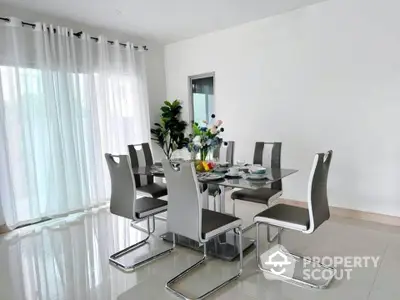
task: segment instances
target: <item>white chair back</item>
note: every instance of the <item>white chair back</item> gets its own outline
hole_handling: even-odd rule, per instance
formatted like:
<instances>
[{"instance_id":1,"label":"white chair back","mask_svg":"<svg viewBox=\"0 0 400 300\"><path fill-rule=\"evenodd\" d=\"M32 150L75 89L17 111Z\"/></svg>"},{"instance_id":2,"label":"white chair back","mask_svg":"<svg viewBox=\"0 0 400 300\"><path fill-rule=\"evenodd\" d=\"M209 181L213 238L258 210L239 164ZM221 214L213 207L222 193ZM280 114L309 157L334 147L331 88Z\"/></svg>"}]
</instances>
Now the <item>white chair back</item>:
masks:
<instances>
[{"instance_id":1,"label":"white chair back","mask_svg":"<svg viewBox=\"0 0 400 300\"><path fill-rule=\"evenodd\" d=\"M201 234L202 204L198 182L194 164L190 162L183 162L177 167L173 167L169 161L165 159L162 162L163 167L168 190L168 207L167 230L176 234L181 235L196 241L200 242Z\"/></svg>"},{"instance_id":2,"label":"white chair back","mask_svg":"<svg viewBox=\"0 0 400 300\"><path fill-rule=\"evenodd\" d=\"M231 164L232 166L234 163L234 150L235 142L233 141L226 141L221 143L221 145L215 149L214 154L214 158L218 159L219 162L227 162Z\"/></svg>"},{"instance_id":3,"label":"white chair back","mask_svg":"<svg viewBox=\"0 0 400 300\"><path fill-rule=\"evenodd\" d=\"M153 159L151 149L149 143L141 143L143 144L132 145L128 145L128 150L130 157L131 162L133 167L137 167L152 166L153 164ZM154 176L134 175L136 187L141 187L150 184L154 183Z\"/></svg>"},{"instance_id":4,"label":"white chair back","mask_svg":"<svg viewBox=\"0 0 400 300\"><path fill-rule=\"evenodd\" d=\"M327 183L331 160L332 159L333 151L331 150L326 153L316 153L310 176L308 188L308 206L310 221L310 227L306 233L311 233L314 231L327 220L330 218L330 213L327 194Z\"/></svg>"},{"instance_id":5,"label":"white chair back","mask_svg":"<svg viewBox=\"0 0 400 300\"><path fill-rule=\"evenodd\" d=\"M282 142L256 142L255 147L253 161L254 164L259 164L265 167L269 167L275 169L277 172L281 167L281 154ZM271 188L277 190L282 190L282 181L280 180L271 184Z\"/></svg>"}]
</instances>

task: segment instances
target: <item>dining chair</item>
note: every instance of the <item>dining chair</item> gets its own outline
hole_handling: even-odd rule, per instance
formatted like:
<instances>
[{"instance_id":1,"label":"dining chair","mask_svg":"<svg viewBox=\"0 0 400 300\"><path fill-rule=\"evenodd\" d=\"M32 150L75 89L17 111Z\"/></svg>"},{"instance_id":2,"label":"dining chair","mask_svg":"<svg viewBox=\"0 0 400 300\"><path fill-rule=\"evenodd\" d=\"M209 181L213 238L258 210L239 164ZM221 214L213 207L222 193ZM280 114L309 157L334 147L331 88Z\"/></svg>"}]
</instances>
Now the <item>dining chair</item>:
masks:
<instances>
[{"instance_id":1,"label":"dining chair","mask_svg":"<svg viewBox=\"0 0 400 300\"><path fill-rule=\"evenodd\" d=\"M308 208L299 207L285 204L278 204L269 208L258 214L253 218L256 224L257 246L257 260L258 266L262 271L276 275L276 273L265 267L260 260L260 250L259 225L262 224L278 227L278 244L281 244L281 230L288 229L298 231L307 234L311 234L325 222L330 218L330 214L327 193L327 182L329 170L333 152L331 150L326 153L317 153L315 156L309 179L308 188ZM314 288L326 288L332 280L336 272L334 268L323 265L310 259L295 255L285 251L285 255L293 257L295 262L305 260L314 266L317 265L323 269L327 269L329 273L324 283L318 284L307 281L305 279L291 278L284 275L280 275L283 280L296 285Z\"/></svg>"},{"instance_id":2,"label":"dining chair","mask_svg":"<svg viewBox=\"0 0 400 300\"><path fill-rule=\"evenodd\" d=\"M167 290L184 299L188 299L188 297L172 287L187 275L206 262L207 254L207 242L214 238L235 228L238 228L239 234L239 247L240 255L239 272L235 275L205 293L196 299L202 299L212 294L229 283L235 280L241 275L243 266L242 232L241 228L242 220L234 216L202 208L202 201L200 193L199 184L194 164L190 162L183 162L178 166L172 166L168 160L163 160L162 163L167 183L169 198L167 227L167 231L173 233L173 242L175 245L175 234L183 236L198 242L203 245L203 255L202 259L167 282L166 285Z\"/></svg>"},{"instance_id":3,"label":"dining chair","mask_svg":"<svg viewBox=\"0 0 400 300\"><path fill-rule=\"evenodd\" d=\"M136 198L136 187L133 172L132 174L131 162L128 155L114 155L107 153L105 157L108 166L111 179L111 191L110 210L112 214L132 220L137 221L147 220L147 236L142 240L110 256L109 262L125 272L134 271L138 266L146 264L159 257L169 253L173 250L173 247L161 252L155 254L149 257L129 265L122 264L118 259L146 244L151 235L150 222L151 216L153 220L153 229L155 225L154 215L167 211L167 202L161 199L145 197L140 198Z\"/></svg>"},{"instance_id":4,"label":"dining chair","mask_svg":"<svg viewBox=\"0 0 400 300\"><path fill-rule=\"evenodd\" d=\"M233 166L234 162L234 154L235 142L233 141L223 141L219 146L214 149L213 154L214 159L220 162L226 162Z\"/></svg>"},{"instance_id":5,"label":"dining chair","mask_svg":"<svg viewBox=\"0 0 400 300\"><path fill-rule=\"evenodd\" d=\"M137 190L139 194L156 198L159 198L167 195L167 189L166 185L162 183L158 183L154 182L154 176L134 175ZM138 167L150 166L154 165L152 153L150 147L148 143L141 143L143 144L132 145L128 145L128 150L133 168Z\"/></svg>"},{"instance_id":6,"label":"dining chair","mask_svg":"<svg viewBox=\"0 0 400 300\"><path fill-rule=\"evenodd\" d=\"M223 141L219 146L214 149L213 153L213 157L215 161L228 163L231 165L235 164L234 163L234 152L235 142L233 141ZM214 210L218 209L217 208L216 201L216 197L219 196L220 198L225 195L221 195L221 190L219 186L214 184L209 184L208 187L208 194L214 198ZM220 201L225 201L225 199L220 199ZM226 190L229 188L225 187L224 189Z\"/></svg>"},{"instance_id":7,"label":"dining chair","mask_svg":"<svg viewBox=\"0 0 400 300\"><path fill-rule=\"evenodd\" d=\"M235 205L238 200L262 204L269 206L271 201L278 199L282 194L282 181L280 180L275 182L271 183L270 187L260 188L256 190L243 189L232 193L231 198L233 201L233 215L235 215ZM256 142L254 151L253 164L257 164L274 169L281 169L281 153L282 143L278 142ZM244 233L256 225L253 223L242 230ZM268 240L271 241L269 235L269 229L268 232Z\"/></svg>"},{"instance_id":8,"label":"dining chair","mask_svg":"<svg viewBox=\"0 0 400 300\"><path fill-rule=\"evenodd\" d=\"M148 176L135 174L134 176L136 184L136 187L138 194L149 197L154 198L159 198L167 195L167 188L165 184L161 182L154 182L154 176ZM138 167L151 166L154 164L151 149L149 143L141 143L143 144L128 145L128 150L132 165L133 168ZM137 222L132 222L131 226L143 232L147 232L147 229L143 227ZM157 216L156 219L164 221L167 219L163 216ZM151 231L153 233L155 230L155 222L153 222L153 227Z\"/></svg>"}]
</instances>

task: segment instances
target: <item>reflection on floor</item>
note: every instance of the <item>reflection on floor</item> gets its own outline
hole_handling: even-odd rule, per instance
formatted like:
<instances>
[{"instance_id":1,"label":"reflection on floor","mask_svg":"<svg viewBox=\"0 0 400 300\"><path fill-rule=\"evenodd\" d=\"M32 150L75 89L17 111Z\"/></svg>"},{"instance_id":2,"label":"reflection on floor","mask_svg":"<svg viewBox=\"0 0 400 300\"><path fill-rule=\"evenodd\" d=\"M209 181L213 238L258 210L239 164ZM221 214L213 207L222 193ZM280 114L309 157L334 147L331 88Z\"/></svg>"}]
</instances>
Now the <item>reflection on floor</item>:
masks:
<instances>
[{"instance_id":1,"label":"reflection on floor","mask_svg":"<svg viewBox=\"0 0 400 300\"><path fill-rule=\"evenodd\" d=\"M177 299L163 288L166 281L199 259L202 254L179 247L171 254L130 274L126 274L109 265L108 255L134 243L144 235L140 232L129 227L129 222L112 216L106 207L97 210L63 219L29 227L0 237L0 300L39 299L75 300L86 299L98 300L119 299ZM235 283L230 285L214 295L211 299L235 299L239 300L260 299L355 299L360 300L399 299L400 287L398 280L398 271L400 267L400 229L392 227L345 219L333 218L314 234L310 236L289 232L283 233L283 244L290 250L307 255L330 256L380 256L378 267L357 268L352 271L350 280L334 281L329 289L320 291L306 290L277 281L269 281L257 270L254 251L246 256L244 275ZM206 266L184 281L178 288L190 295L199 295L236 271L236 262L230 263L212 259ZM246 220L251 220L251 214L263 209L258 205L239 204L236 211ZM163 242L154 239L146 250L164 246ZM157 221L157 236L165 231L165 223ZM246 236L254 236L254 231L249 231ZM263 240L263 248L267 245Z\"/></svg>"}]
</instances>

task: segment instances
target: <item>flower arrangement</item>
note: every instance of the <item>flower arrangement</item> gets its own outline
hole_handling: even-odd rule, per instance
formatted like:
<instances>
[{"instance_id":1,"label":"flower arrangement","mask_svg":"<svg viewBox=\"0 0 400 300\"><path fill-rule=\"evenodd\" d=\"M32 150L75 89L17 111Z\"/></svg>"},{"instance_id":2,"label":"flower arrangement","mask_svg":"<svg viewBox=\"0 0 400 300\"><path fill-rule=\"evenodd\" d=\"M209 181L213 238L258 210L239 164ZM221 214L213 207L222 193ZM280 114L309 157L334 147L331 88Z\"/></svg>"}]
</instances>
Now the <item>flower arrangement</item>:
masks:
<instances>
[{"instance_id":1,"label":"flower arrangement","mask_svg":"<svg viewBox=\"0 0 400 300\"><path fill-rule=\"evenodd\" d=\"M209 125L207 121L203 121L202 124L194 123L193 126L193 134L189 135L188 150L193 153L200 153L200 157L201 161L205 161L209 152L213 149L218 146L222 143L222 139L218 135L222 132L224 132L224 128L220 126L224 123L220 120L218 120L213 123L215 124L210 124ZM212 113L211 118L214 120L216 116Z\"/></svg>"}]
</instances>

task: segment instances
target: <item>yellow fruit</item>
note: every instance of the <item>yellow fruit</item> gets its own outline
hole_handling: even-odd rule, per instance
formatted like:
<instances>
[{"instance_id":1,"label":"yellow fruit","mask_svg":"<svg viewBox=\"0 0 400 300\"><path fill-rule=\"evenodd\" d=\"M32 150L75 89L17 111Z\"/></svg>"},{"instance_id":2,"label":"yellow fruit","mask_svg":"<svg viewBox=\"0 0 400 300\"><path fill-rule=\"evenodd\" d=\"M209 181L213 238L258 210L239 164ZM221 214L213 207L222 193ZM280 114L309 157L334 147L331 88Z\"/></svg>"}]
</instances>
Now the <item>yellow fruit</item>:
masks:
<instances>
[{"instance_id":1,"label":"yellow fruit","mask_svg":"<svg viewBox=\"0 0 400 300\"><path fill-rule=\"evenodd\" d=\"M203 171L203 167L201 163L199 163L196 167L196 171L201 172Z\"/></svg>"}]
</instances>

